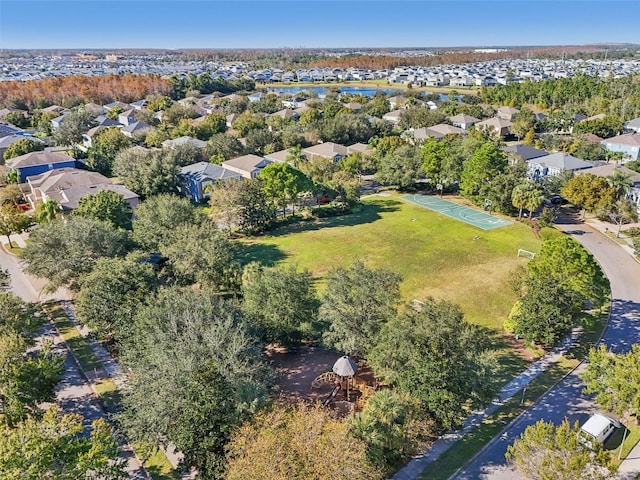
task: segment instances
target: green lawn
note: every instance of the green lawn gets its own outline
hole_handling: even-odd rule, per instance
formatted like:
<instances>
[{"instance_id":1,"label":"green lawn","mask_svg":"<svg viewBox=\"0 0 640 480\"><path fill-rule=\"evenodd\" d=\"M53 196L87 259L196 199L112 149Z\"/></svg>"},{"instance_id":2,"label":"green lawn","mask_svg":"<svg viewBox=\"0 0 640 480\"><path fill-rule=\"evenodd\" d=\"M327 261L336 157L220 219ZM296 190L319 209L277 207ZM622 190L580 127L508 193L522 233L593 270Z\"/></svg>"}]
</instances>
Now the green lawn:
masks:
<instances>
[{"instance_id":1,"label":"green lawn","mask_svg":"<svg viewBox=\"0 0 640 480\"><path fill-rule=\"evenodd\" d=\"M488 231L482 230L403 201L394 196L388 197L375 196L365 200L362 211L346 216L301 223L279 229L267 236L247 240L244 261L256 260L271 265L281 263L296 264L300 267L309 269L318 280L319 290L323 288L322 278L330 268L344 266L359 257L372 266L389 268L403 275L402 294L407 301L431 296L448 299L461 305L468 320L495 330L501 330L503 321L516 299L507 285L508 274L516 265L526 263L526 259L515 257L519 247L536 253L541 245L528 226L518 223Z\"/></svg>"},{"instance_id":2,"label":"green lawn","mask_svg":"<svg viewBox=\"0 0 640 480\"><path fill-rule=\"evenodd\" d=\"M433 296L460 304L467 320L485 327L498 334L502 331L502 325L517 297L508 286L508 274L519 264L527 263L527 259L515 257L519 248L535 252L539 252L540 242L528 226L515 222L511 225L487 231L472 226L399 199L396 194L387 197L375 196L367 198L361 211L347 216L311 221L280 228L266 236L246 240L243 262L255 260L269 265L292 264L309 269L317 280L319 291L324 288L323 277L330 268L349 265L355 258L361 258L371 266L388 268L402 274L404 279L401 289L405 301ZM524 362L514 355L508 354L503 360L505 379L523 368ZM503 347L502 338L498 335L495 343L499 348Z\"/></svg>"}]
</instances>

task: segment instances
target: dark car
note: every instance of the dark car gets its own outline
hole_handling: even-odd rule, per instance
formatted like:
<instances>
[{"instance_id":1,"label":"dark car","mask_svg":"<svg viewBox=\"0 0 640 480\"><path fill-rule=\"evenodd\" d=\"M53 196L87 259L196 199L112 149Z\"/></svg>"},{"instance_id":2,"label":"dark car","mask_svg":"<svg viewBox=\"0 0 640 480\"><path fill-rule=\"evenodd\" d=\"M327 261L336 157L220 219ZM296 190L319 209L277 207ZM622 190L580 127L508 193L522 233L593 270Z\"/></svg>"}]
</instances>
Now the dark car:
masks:
<instances>
[{"instance_id":1,"label":"dark car","mask_svg":"<svg viewBox=\"0 0 640 480\"><path fill-rule=\"evenodd\" d=\"M557 207L568 203L568 202L564 197L557 195L555 195L543 201L543 205L546 207L551 208Z\"/></svg>"}]
</instances>

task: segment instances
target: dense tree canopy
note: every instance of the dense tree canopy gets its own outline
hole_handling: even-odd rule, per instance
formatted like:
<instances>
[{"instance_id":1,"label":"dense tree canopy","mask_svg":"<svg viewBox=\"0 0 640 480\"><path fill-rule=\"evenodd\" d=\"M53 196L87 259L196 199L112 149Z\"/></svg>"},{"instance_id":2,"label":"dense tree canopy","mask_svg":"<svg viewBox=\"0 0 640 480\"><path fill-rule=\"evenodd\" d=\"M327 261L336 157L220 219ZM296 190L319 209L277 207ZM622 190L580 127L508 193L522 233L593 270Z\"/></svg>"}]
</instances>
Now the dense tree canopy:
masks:
<instances>
[{"instance_id":1,"label":"dense tree canopy","mask_svg":"<svg viewBox=\"0 0 640 480\"><path fill-rule=\"evenodd\" d=\"M117 440L113 434L113 430L102 418L93 422L90 435L85 435L82 416L75 414L62 414L57 407L52 407L44 413L43 418L30 417L13 428L5 426L0 437L0 477L9 480L34 480L47 478L89 480L99 478L111 480L123 480L128 477L123 460L120 457Z\"/></svg>"},{"instance_id":2,"label":"dense tree canopy","mask_svg":"<svg viewBox=\"0 0 640 480\"><path fill-rule=\"evenodd\" d=\"M41 225L31 233L29 242L23 252L23 257L27 264L26 271L31 274L48 279L47 290L54 291L61 286L67 286L73 289L77 289L79 280L82 275L90 272L98 259L121 256L125 254L129 246L129 232L114 229L110 224L93 219L80 217L72 217L65 220L57 220Z\"/></svg>"},{"instance_id":3,"label":"dense tree canopy","mask_svg":"<svg viewBox=\"0 0 640 480\"><path fill-rule=\"evenodd\" d=\"M506 156L495 143L489 141L482 144L465 164L462 172L460 193L478 204L488 197L491 190L491 183L494 178L505 170L507 166L507 161Z\"/></svg>"},{"instance_id":4,"label":"dense tree canopy","mask_svg":"<svg viewBox=\"0 0 640 480\"><path fill-rule=\"evenodd\" d=\"M610 477L610 458L608 452L599 449L593 452L582 445L579 441L579 426L577 422L572 425L565 419L559 426L541 421L527 427L523 434L507 449L506 457L508 462L516 467L522 477L528 479L553 480L572 480L578 478L588 480L603 480Z\"/></svg>"},{"instance_id":5,"label":"dense tree canopy","mask_svg":"<svg viewBox=\"0 0 640 480\"><path fill-rule=\"evenodd\" d=\"M93 136L91 146L88 150L88 156L86 163L89 168L99 172L106 176L111 176L113 168L113 164L116 156L119 152L128 148L131 146L131 139L123 134L118 127L110 127L98 132Z\"/></svg>"},{"instance_id":6,"label":"dense tree canopy","mask_svg":"<svg viewBox=\"0 0 640 480\"><path fill-rule=\"evenodd\" d=\"M310 407L302 405L293 408L275 407L269 411L259 414L252 423L244 424L234 435L229 447L229 464L223 478L227 480L242 480L250 478L256 480L268 480L290 478L350 480L374 480L383 478L380 471L367 460L365 443L350 435L348 424L333 417L329 411L320 406Z\"/></svg>"},{"instance_id":7,"label":"dense tree canopy","mask_svg":"<svg viewBox=\"0 0 640 480\"><path fill-rule=\"evenodd\" d=\"M76 144L82 141L82 135L88 131L94 124L93 119L93 114L85 109L81 108L65 115L64 120L60 127L53 132L53 138L57 145L68 146Z\"/></svg>"},{"instance_id":8,"label":"dense tree canopy","mask_svg":"<svg viewBox=\"0 0 640 480\"><path fill-rule=\"evenodd\" d=\"M418 401L423 412L431 416L441 428L450 428L459 426L468 413L465 407L482 405L492 399L496 391L495 378L495 358L489 353L490 339L481 329L464 321L462 312L458 306L445 301L437 301L428 297L417 310L409 308L383 326L375 345L367 357L377 375Z\"/></svg>"},{"instance_id":9,"label":"dense tree canopy","mask_svg":"<svg viewBox=\"0 0 640 480\"><path fill-rule=\"evenodd\" d=\"M45 146L43 142L38 141L27 138L23 138L14 143L7 147L3 155L5 161L10 159L16 157L35 151L39 151L44 150Z\"/></svg>"},{"instance_id":10,"label":"dense tree canopy","mask_svg":"<svg viewBox=\"0 0 640 480\"><path fill-rule=\"evenodd\" d=\"M298 273L294 266L287 269L275 268L266 268L254 263L247 266L244 271L242 289L243 298L242 307L249 320L261 330L267 342L278 342L287 345L298 342L305 338L310 338L314 333L318 306L318 302L310 273L306 270Z\"/></svg>"},{"instance_id":11,"label":"dense tree canopy","mask_svg":"<svg viewBox=\"0 0 640 480\"><path fill-rule=\"evenodd\" d=\"M600 208L607 207L613 203L616 195L616 190L608 182L606 178L587 173L577 175L570 179L562 189L562 195L575 205L589 211L594 211Z\"/></svg>"},{"instance_id":12,"label":"dense tree canopy","mask_svg":"<svg viewBox=\"0 0 640 480\"><path fill-rule=\"evenodd\" d=\"M147 251L157 251L160 244L168 241L175 230L182 225L198 225L205 217L187 199L168 194L163 194L147 199L136 208L136 216L133 222L133 239Z\"/></svg>"},{"instance_id":13,"label":"dense tree canopy","mask_svg":"<svg viewBox=\"0 0 640 480\"><path fill-rule=\"evenodd\" d=\"M172 274L180 285L188 285L196 282L205 287L216 289L235 288L237 284L238 267L233 260L234 256L234 245L230 239L228 230L219 229L213 220L206 218L196 224L189 224L183 223L171 230L159 244L159 252L168 259L167 263Z\"/></svg>"},{"instance_id":14,"label":"dense tree canopy","mask_svg":"<svg viewBox=\"0 0 640 480\"><path fill-rule=\"evenodd\" d=\"M372 268L358 260L346 268L341 267L328 272L326 279L326 289L321 299L319 315L320 320L329 326L324 335L324 341L329 345L348 354L364 355L376 344L378 332L395 314L400 298L399 286L401 279L399 275L387 270Z\"/></svg>"},{"instance_id":15,"label":"dense tree canopy","mask_svg":"<svg viewBox=\"0 0 640 480\"><path fill-rule=\"evenodd\" d=\"M108 339L113 338L120 339L130 333L132 326L132 319L138 308L145 304L153 297L157 284L157 279L151 264L145 261L144 257L133 254L124 258L104 258L97 261L91 272L82 278L80 288L75 298L78 319L84 324L88 325L97 336Z\"/></svg>"},{"instance_id":16,"label":"dense tree canopy","mask_svg":"<svg viewBox=\"0 0 640 480\"><path fill-rule=\"evenodd\" d=\"M224 463L225 447L233 427L263 403L270 374L261 357L261 347L251 334L234 306L204 291L174 289L162 291L154 302L140 310L135 318L134 333L122 347L122 360L133 372L129 388L123 398L124 412L120 417L131 438L163 443L172 442L184 455L183 465L196 468L204 479L220 478Z\"/></svg>"},{"instance_id":17,"label":"dense tree canopy","mask_svg":"<svg viewBox=\"0 0 640 480\"><path fill-rule=\"evenodd\" d=\"M621 416L635 416L637 421L640 415L640 345L634 344L629 352L616 354L608 350L605 345L601 345L597 348L592 348L589 354L587 367L581 376L586 386L584 391L588 394L596 394L595 400L603 410L614 412Z\"/></svg>"},{"instance_id":18,"label":"dense tree canopy","mask_svg":"<svg viewBox=\"0 0 640 480\"><path fill-rule=\"evenodd\" d=\"M132 210L122 194L112 190L102 190L94 195L87 195L80 199L78 206L72 213L77 216L91 218L109 223L113 226L117 228L131 229Z\"/></svg>"},{"instance_id":19,"label":"dense tree canopy","mask_svg":"<svg viewBox=\"0 0 640 480\"><path fill-rule=\"evenodd\" d=\"M158 151L146 150L136 147L119 152L114 161L113 172L124 184L128 188L145 198L162 193L177 193L180 183L178 175L179 171L179 164L171 151L164 150Z\"/></svg>"},{"instance_id":20,"label":"dense tree canopy","mask_svg":"<svg viewBox=\"0 0 640 480\"><path fill-rule=\"evenodd\" d=\"M382 183L390 185L396 185L401 189L406 189L414 186L416 181L424 175L423 166L423 159L418 149L413 146L408 145L399 147L385 156L380 162L378 170L376 174L376 179Z\"/></svg>"}]
</instances>

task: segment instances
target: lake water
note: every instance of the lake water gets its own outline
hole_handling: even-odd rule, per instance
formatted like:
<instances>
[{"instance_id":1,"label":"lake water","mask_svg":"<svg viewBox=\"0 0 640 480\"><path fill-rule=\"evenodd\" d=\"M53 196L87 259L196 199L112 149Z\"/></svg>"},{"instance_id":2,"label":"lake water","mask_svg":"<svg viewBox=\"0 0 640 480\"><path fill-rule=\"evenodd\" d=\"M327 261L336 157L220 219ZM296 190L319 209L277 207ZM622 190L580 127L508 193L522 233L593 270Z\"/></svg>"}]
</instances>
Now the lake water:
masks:
<instances>
[{"instance_id":1,"label":"lake water","mask_svg":"<svg viewBox=\"0 0 640 480\"><path fill-rule=\"evenodd\" d=\"M340 93L357 94L372 96L377 92L381 92L385 94L392 94L399 95L406 91L406 89L373 88L353 87L339 87ZM325 95L328 90L326 87L274 87L266 89L269 91L292 94L299 93L303 91L311 91L315 92L320 96ZM445 94L440 94L441 100L447 100L447 95Z\"/></svg>"}]
</instances>

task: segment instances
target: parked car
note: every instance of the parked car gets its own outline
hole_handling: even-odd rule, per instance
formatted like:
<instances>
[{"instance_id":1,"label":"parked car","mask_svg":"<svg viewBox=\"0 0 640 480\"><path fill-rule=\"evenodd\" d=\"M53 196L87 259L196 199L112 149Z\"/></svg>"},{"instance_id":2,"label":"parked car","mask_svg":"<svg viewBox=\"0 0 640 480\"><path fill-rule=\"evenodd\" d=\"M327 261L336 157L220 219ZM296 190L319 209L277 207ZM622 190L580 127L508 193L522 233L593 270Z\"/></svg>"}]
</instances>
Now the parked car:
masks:
<instances>
[{"instance_id":1,"label":"parked car","mask_svg":"<svg viewBox=\"0 0 640 480\"><path fill-rule=\"evenodd\" d=\"M596 448L596 444L603 445L615 430L616 428L620 428L623 426L619 422L603 414L595 413L580 427L579 438L580 443L591 449Z\"/></svg>"},{"instance_id":2,"label":"parked car","mask_svg":"<svg viewBox=\"0 0 640 480\"><path fill-rule=\"evenodd\" d=\"M555 195L543 201L543 206L550 208L552 208L567 204L568 200L561 196L557 195Z\"/></svg>"}]
</instances>

